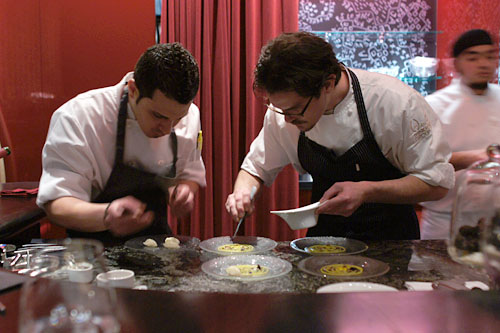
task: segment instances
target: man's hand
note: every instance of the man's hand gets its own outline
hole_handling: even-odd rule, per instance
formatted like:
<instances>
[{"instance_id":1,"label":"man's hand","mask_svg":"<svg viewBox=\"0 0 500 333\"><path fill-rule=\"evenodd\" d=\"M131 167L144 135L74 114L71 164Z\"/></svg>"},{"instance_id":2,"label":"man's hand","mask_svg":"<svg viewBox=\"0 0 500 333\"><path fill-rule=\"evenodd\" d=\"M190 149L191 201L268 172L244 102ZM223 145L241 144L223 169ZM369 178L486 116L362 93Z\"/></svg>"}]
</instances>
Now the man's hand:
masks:
<instances>
[{"instance_id":1,"label":"man's hand","mask_svg":"<svg viewBox=\"0 0 500 333\"><path fill-rule=\"evenodd\" d=\"M108 206L105 212L104 221L105 225L113 235L120 237L135 233L148 227L152 222L154 218L154 213L151 211L145 211L147 205L132 196L127 196L122 198L112 201Z\"/></svg>"},{"instance_id":2,"label":"man's hand","mask_svg":"<svg viewBox=\"0 0 500 333\"><path fill-rule=\"evenodd\" d=\"M188 214L193 210L194 204L194 196L195 192L193 191L192 187L185 183L180 183L177 185L169 188L169 202L171 209L172 214L178 217L182 217Z\"/></svg>"},{"instance_id":3,"label":"man's hand","mask_svg":"<svg viewBox=\"0 0 500 333\"><path fill-rule=\"evenodd\" d=\"M251 189L243 188L238 188L231 194L228 197L225 205L226 209L231 216L234 221L238 221L240 219L244 216L246 211L248 216L252 214L255 207L252 200L251 195Z\"/></svg>"},{"instance_id":4,"label":"man's hand","mask_svg":"<svg viewBox=\"0 0 500 333\"><path fill-rule=\"evenodd\" d=\"M322 214L339 215L347 217L351 215L363 204L365 195L366 187L364 182L338 182L331 186L324 194L320 201L321 203L326 202L320 206L316 211L317 214Z\"/></svg>"}]
</instances>

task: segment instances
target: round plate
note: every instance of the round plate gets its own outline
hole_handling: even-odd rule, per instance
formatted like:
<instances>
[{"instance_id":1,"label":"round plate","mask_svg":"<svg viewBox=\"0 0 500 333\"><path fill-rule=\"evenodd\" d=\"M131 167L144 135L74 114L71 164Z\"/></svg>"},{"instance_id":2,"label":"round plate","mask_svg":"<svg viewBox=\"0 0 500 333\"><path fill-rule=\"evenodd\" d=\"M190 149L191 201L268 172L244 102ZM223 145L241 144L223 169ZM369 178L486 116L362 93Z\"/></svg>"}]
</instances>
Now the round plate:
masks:
<instances>
[{"instance_id":1,"label":"round plate","mask_svg":"<svg viewBox=\"0 0 500 333\"><path fill-rule=\"evenodd\" d=\"M259 281L278 277L289 273L292 269L291 263L275 257L259 255L236 255L232 256L227 256L215 258L202 264L201 269L207 274L217 278L228 279L240 281ZM268 269L269 270L267 274L258 276L233 276L228 274L226 270L228 267L234 265L259 265Z\"/></svg>"},{"instance_id":2,"label":"round plate","mask_svg":"<svg viewBox=\"0 0 500 333\"><path fill-rule=\"evenodd\" d=\"M269 251L275 248L277 244L275 241L268 238L261 237L247 236L237 236L233 238L229 236L224 236L222 237L218 237L205 240L200 243L200 248L208 252L215 253L222 255L244 255L255 254L264 252ZM220 251L218 247L229 244L243 244L250 245L254 248L250 251Z\"/></svg>"},{"instance_id":3,"label":"round plate","mask_svg":"<svg viewBox=\"0 0 500 333\"><path fill-rule=\"evenodd\" d=\"M150 253L154 253L183 250L188 249L196 249L200 242L199 238L191 237L192 236L174 235L160 234L158 235L142 236L131 239L125 242L126 247L134 249L143 250ZM180 242L180 248L176 249L167 248L163 247L164 240L168 237L173 237L177 238ZM147 239L151 239L155 240L159 247L148 247L143 244Z\"/></svg>"},{"instance_id":4,"label":"round plate","mask_svg":"<svg viewBox=\"0 0 500 333\"><path fill-rule=\"evenodd\" d=\"M297 251L313 255L348 255L357 254L365 251L369 248L364 242L357 240L347 238L323 236L324 237L307 237L294 240L290 243L290 246ZM315 245L334 245L341 246L346 249L344 252L334 253L317 253L309 251L308 248Z\"/></svg>"},{"instance_id":5,"label":"round plate","mask_svg":"<svg viewBox=\"0 0 500 333\"><path fill-rule=\"evenodd\" d=\"M390 268L388 264L377 260L361 256L311 256L299 262L298 267L300 270L313 275L337 279L365 279L382 275L389 271ZM321 268L330 265L352 265L360 267L363 269L360 275L328 275L321 272Z\"/></svg>"},{"instance_id":6,"label":"round plate","mask_svg":"<svg viewBox=\"0 0 500 333\"><path fill-rule=\"evenodd\" d=\"M329 284L321 287L317 290L317 293L332 293L355 292L366 292L389 291L399 291L396 288L389 286L381 284L366 282L344 282L340 283Z\"/></svg>"}]
</instances>

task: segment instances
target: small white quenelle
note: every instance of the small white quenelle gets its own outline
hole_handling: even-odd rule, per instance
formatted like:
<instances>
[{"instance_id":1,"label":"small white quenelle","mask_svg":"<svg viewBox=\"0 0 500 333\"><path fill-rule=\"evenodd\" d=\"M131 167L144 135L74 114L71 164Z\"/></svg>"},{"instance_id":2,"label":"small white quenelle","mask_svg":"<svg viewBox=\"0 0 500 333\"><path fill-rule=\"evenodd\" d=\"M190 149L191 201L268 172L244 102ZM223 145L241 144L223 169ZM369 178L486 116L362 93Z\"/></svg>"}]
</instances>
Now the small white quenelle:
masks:
<instances>
[{"instance_id":1,"label":"small white quenelle","mask_svg":"<svg viewBox=\"0 0 500 333\"><path fill-rule=\"evenodd\" d=\"M111 286L109 287L129 288L133 288L135 280L134 278L135 274L133 271L124 269L119 269L117 270L112 270L105 273L98 274L96 278L98 286L102 287Z\"/></svg>"},{"instance_id":2,"label":"small white quenelle","mask_svg":"<svg viewBox=\"0 0 500 333\"><path fill-rule=\"evenodd\" d=\"M298 208L294 209L275 211L270 211L270 213L275 214L281 217L288 224L291 229L295 230L313 227L317 224L318 217L315 213L315 211L321 204L318 202L312 204Z\"/></svg>"},{"instance_id":3,"label":"small white quenelle","mask_svg":"<svg viewBox=\"0 0 500 333\"><path fill-rule=\"evenodd\" d=\"M158 247L158 245L156 241L153 239L149 238L147 239L143 242L143 244L144 246L149 247Z\"/></svg>"},{"instance_id":4,"label":"small white quenelle","mask_svg":"<svg viewBox=\"0 0 500 333\"><path fill-rule=\"evenodd\" d=\"M174 237L167 237L164 242L163 245L165 248L173 249L180 248L180 243L179 239L178 239Z\"/></svg>"}]
</instances>

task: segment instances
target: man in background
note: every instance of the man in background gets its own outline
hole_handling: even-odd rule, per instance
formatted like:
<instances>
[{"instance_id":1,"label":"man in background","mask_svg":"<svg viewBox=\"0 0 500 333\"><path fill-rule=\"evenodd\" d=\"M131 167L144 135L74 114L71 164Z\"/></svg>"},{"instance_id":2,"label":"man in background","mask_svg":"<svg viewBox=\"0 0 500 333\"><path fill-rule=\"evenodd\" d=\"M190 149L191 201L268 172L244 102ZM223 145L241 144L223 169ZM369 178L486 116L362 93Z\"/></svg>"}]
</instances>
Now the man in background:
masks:
<instances>
[{"instance_id":1,"label":"man in background","mask_svg":"<svg viewBox=\"0 0 500 333\"><path fill-rule=\"evenodd\" d=\"M454 64L458 77L454 79L450 85L430 95L426 99L440 118L443 125L444 136L448 141L452 151L452 156L450 160L456 171L457 181L463 170L476 161L486 159L486 147L492 143L500 143L500 89L499 85L488 83L495 77L498 64L498 49L490 34L484 30L476 29L465 32L457 39L452 50ZM456 186L442 200L422 203L423 208L421 230L422 239L449 239L452 206L456 193Z\"/></svg>"}]
</instances>

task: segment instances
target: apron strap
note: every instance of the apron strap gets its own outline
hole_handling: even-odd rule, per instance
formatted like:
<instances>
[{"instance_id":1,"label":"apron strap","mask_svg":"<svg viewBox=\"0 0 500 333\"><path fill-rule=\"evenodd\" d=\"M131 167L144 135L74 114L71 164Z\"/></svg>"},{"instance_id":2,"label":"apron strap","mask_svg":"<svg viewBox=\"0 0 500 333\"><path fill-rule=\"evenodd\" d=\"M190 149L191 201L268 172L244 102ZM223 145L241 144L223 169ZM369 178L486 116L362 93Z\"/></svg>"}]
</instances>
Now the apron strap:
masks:
<instances>
[{"instance_id":1,"label":"apron strap","mask_svg":"<svg viewBox=\"0 0 500 333\"><path fill-rule=\"evenodd\" d=\"M367 138L374 138L368 119L366 109L364 102L360 85L357 76L347 67L345 67L348 72L350 77L351 77L354 96L357 107L358 114L362 128L364 137Z\"/></svg>"}]
</instances>

